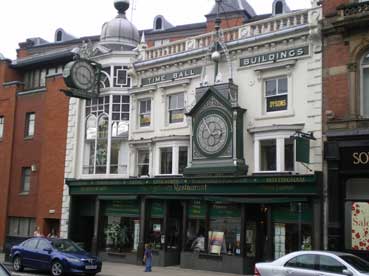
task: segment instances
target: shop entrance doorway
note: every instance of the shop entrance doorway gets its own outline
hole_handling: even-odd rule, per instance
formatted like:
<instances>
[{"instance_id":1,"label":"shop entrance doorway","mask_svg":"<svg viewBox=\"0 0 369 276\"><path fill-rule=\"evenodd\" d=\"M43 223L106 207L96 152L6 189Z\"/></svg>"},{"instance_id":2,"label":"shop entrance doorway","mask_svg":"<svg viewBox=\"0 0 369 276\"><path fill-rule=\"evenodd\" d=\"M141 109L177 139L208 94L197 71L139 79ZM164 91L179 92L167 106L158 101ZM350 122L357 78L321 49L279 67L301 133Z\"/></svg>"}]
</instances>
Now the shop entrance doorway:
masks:
<instances>
[{"instance_id":1,"label":"shop entrance doorway","mask_svg":"<svg viewBox=\"0 0 369 276\"><path fill-rule=\"evenodd\" d=\"M184 231L184 226L182 225L183 217L183 206L180 201L176 200L170 200L167 204L167 217L166 242L167 254L171 261L167 265L180 265L180 255L182 248L182 231Z\"/></svg>"}]
</instances>

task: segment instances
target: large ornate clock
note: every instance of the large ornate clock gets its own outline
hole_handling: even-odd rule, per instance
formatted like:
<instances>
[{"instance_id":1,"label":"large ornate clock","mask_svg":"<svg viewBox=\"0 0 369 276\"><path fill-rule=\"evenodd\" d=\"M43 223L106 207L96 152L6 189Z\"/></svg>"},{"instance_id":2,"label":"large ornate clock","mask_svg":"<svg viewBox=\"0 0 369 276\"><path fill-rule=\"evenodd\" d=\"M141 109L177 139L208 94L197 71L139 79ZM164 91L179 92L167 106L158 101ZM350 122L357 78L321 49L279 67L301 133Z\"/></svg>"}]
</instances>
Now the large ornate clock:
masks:
<instances>
[{"instance_id":1,"label":"large ornate clock","mask_svg":"<svg viewBox=\"0 0 369 276\"><path fill-rule=\"evenodd\" d=\"M229 142L231 128L230 121L225 114L221 111L217 110L207 111L200 115L197 125L195 127L195 142L199 150L205 155L214 155L218 154L223 150Z\"/></svg>"},{"instance_id":2,"label":"large ornate clock","mask_svg":"<svg viewBox=\"0 0 369 276\"><path fill-rule=\"evenodd\" d=\"M189 167L185 168L185 175L208 175L247 174L247 168L243 155L243 117L245 110L238 106L237 86L232 83L225 83L196 89L196 104L187 115L191 117L192 121L192 134L191 138L192 146L192 160Z\"/></svg>"}]
</instances>

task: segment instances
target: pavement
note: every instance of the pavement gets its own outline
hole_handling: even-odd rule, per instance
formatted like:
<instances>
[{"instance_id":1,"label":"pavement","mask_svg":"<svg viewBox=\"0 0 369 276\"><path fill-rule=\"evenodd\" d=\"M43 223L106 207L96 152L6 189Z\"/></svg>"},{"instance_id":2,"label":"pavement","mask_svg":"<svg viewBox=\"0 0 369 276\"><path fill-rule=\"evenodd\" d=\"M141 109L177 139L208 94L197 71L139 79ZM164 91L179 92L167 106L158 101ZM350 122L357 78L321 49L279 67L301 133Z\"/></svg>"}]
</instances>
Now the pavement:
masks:
<instances>
[{"instance_id":1,"label":"pavement","mask_svg":"<svg viewBox=\"0 0 369 276\"><path fill-rule=\"evenodd\" d=\"M107 262L104 262L103 265L102 272L97 275L100 276L121 276L125 275L134 276L148 276L146 275L154 276L164 276L168 275L173 276L241 276L237 274L220 273L216 272L195 270L188 269L184 269L177 266L165 267L153 267L152 272L148 273L144 273L144 266L131 265L127 264ZM13 276L45 276L49 273L37 272L30 270L26 270L22 273L11 272ZM0 262L4 262L4 254L0 252ZM11 264L5 263L8 268L11 268Z\"/></svg>"}]
</instances>

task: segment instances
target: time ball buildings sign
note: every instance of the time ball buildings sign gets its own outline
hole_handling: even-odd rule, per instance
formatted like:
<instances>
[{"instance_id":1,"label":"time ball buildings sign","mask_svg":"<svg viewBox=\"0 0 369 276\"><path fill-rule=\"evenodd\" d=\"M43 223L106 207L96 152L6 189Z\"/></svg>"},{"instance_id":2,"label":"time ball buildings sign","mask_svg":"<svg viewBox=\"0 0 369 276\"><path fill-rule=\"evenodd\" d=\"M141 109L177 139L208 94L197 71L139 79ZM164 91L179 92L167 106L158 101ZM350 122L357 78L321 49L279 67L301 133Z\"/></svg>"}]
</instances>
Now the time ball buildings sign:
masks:
<instances>
[{"instance_id":1,"label":"time ball buildings sign","mask_svg":"<svg viewBox=\"0 0 369 276\"><path fill-rule=\"evenodd\" d=\"M305 47L301 47L290 49L275 52L267 53L260 55L242 58L240 60L240 67L245 67L260 64L266 63L275 62L287 59L300 57L305 56L309 54L309 47L307 46L303 46Z\"/></svg>"},{"instance_id":2,"label":"time ball buildings sign","mask_svg":"<svg viewBox=\"0 0 369 276\"><path fill-rule=\"evenodd\" d=\"M167 81L171 81L179 79L181 79L198 75L200 75L202 71L202 67L195 67L197 68L193 68L172 72L168 73L154 76L146 78L142 78L142 85L150 85L158 83Z\"/></svg>"}]
</instances>

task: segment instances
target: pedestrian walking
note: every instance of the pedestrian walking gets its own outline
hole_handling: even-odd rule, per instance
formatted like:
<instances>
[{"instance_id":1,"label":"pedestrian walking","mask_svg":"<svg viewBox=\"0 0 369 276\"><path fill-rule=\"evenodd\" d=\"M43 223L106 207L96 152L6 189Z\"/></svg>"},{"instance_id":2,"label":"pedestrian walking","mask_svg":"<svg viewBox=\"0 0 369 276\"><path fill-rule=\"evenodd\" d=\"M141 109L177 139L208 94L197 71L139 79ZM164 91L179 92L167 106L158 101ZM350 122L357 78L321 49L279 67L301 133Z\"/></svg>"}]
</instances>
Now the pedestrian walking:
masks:
<instances>
[{"instance_id":1,"label":"pedestrian walking","mask_svg":"<svg viewBox=\"0 0 369 276\"><path fill-rule=\"evenodd\" d=\"M36 226L34 231L33 234L34 237L42 237L43 236L40 231L40 227L38 226Z\"/></svg>"},{"instance_id":2,"label":"pedestrian walking","mask_svg":"<svg viewBox=\"0 0 369 276\"><path fill-rule=\"evenodd\" d=\"M145 245L145 249L144 254L143 261L145 264L145 272L151 272L152 264L152 254L151 245L147 243Z\"/></svg>"}]
</instances>

